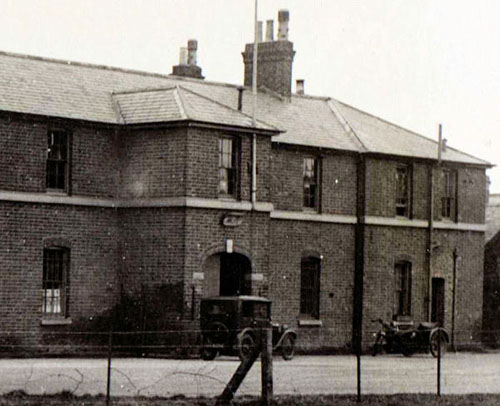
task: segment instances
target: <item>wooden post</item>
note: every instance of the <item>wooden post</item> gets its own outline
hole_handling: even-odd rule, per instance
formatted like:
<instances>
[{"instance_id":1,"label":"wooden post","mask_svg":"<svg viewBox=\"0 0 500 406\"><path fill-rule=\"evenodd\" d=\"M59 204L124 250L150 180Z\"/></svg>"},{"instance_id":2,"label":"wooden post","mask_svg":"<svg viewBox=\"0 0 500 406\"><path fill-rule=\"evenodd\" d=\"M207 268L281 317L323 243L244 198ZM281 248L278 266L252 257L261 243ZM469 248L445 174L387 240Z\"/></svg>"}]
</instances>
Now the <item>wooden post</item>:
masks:
<instances>
[{"instance_id":1,"label":"wooden post","mask_svg":"<svg viewBox=\"0 0 500 406\"><path fill-rule=\"evenodd\" d=\"M272 355L272 328L273 327L269 326L262 331L262 344L261 361L261 387L262 394L261 398L263 406L268 406L272 403L273 397L273 378Z\"/></svg>"},{"instance_id":2,"label":"wooden post","mask_svg":"<svg viewBox=\"0 0 500 406\"><path fill-rule=\"evenodd\" d=\"M107 377L106 398L106 406L109 406L111 401L110 395L111 387L111 373L112 351L112 338L113 334L112 323L111 321L108 339L108 350L107 371Z\"/></svg>"},{"instance_id":3,"label":"wooden post","mask_svg":"<svg viewBox=\"0 0 500 406\"><path fill-rule=\"evenodd\" d=\"M441 395L441 343L442 335L440 330L435 331L438 335L438 346L437 367L437 396L440 397Z\"/></svg>"},{"instance_id":4,"label":"wooden post","mask_svg":"<svg viewBox=\"0 0 500 406\"><path fill-rule=\"evenodd\" d=\"M260 353L260 345L257 344L254 349L248 358L241 362L230 381L226 386L222 394L217 398L216 406L229 405L230 401L234 398L234 395L245 377L257 359Z\"/></svg>"}]
</instances>

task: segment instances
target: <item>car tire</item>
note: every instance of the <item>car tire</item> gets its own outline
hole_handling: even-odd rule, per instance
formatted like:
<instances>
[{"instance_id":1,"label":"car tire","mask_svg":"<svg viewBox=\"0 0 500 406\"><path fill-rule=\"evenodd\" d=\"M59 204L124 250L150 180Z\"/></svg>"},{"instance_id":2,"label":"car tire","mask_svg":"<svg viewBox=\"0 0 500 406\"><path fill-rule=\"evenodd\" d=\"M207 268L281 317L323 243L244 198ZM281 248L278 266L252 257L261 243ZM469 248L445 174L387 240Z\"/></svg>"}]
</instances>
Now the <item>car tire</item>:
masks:
<instances>
[{"instance_id":1,"label":"car tire","mask_svg":"<svg viewBox=\"0 0 500 406\"><path fill-rule=\"evenodd\" d=\"M205 347L201 349L200 356L202 360L210 361L214 359L217 355L217 351L214 349Z\"/></svg>"},{"instance_id":2,"label":"car tire","mask_svg":"<svg viewBox=\"0 0 500 406\"><path fill-rule=\"evenodd\" d=\"M250 333L246 332L240 338L238 344L238 354L241 361L244 361L249 358L253 351L255 351L256 344L254 338Z\"/></svg>"},{"instance_id":3,"label":"car tire","mask_svg":"<svg viewBox=\"0 0 500 406\"><path fill-rule=\"evenodd\" d=\"M295 337L290 334L287 334L283 339L282 343L281 344L281 354L283 359L288 361L289 360L293 359L294 355L295 347Z\"/></svg>"}]
</instances>

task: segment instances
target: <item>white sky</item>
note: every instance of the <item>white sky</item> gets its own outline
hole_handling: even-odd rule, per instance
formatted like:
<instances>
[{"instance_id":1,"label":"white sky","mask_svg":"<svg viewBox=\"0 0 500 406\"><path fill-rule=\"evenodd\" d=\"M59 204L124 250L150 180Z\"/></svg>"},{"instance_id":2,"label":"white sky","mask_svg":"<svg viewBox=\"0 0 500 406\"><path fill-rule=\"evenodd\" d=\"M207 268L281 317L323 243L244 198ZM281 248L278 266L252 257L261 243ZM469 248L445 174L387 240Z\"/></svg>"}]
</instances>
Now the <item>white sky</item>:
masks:
<instances>
[{"instance_id":1,"label":"white sky","mask_svg":"<svg viewBox=\"0 0 500 406\"><path fill-rule=\"evenodd\" d=\"M495 164L500 164L500 2L496 0L465 1L461 0L259 0L259 20L276 19L279 8L288 8L290 12L290 40L294 42L296 52L292 79L305 79L305 89L308 94L330 96L429 137L437 138L438 123L442 123L445 137L450 145ZM253 40L253 0L0 0L0 50L157 72L171 73L172 65L178 64L179 50L192 37L199 42L198 62L207 80L237 83L243 82L243 66L241 54L244 44ZM500 193L500 169L489 170L491 192Z\"/></svg>"}]
</instances>

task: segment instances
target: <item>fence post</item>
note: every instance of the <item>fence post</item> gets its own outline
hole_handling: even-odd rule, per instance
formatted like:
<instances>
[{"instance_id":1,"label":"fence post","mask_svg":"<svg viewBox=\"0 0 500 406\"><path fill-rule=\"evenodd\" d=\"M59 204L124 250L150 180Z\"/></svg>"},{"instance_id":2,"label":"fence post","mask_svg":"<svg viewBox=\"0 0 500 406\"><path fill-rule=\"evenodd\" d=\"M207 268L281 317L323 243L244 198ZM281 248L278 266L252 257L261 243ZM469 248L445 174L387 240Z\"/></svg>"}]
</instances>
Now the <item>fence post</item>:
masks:
<instances>
[{"instance_id":1,"label":"fence post","mask_svg":"<svg viewBox=\"0 0 500 406\"><path fill-rule=\"evenodd\" d=\"M272 403L273 397L273 378L272 355L272 330L271 326L267 326L262 332L262 342L261 363L261 367L262 405L268 406Z\"/></svg>"},{"instance_id":2,"label":"fence post","mask_svg":"<svg viewBox=\"0 0 500 406\"><path fill-rule=\"evenodd\" d=\"M361 402L361 350L359 347L358 350L356 354L357 364L357 402Z\"/></svg>"},{"instance_id":3,"label":"fence post","mask_svg":"<svg viewBox=\"0 0 500 406\"><path fill-rule=\"evenodd\" d=\"M106 406L110 406L110 401L111 379L111 373L112 351L112 339L113 333L112 324L111 322L108 337L108 348L107 369L107 377L106 398Z\"/></svg>"}]
</instances>

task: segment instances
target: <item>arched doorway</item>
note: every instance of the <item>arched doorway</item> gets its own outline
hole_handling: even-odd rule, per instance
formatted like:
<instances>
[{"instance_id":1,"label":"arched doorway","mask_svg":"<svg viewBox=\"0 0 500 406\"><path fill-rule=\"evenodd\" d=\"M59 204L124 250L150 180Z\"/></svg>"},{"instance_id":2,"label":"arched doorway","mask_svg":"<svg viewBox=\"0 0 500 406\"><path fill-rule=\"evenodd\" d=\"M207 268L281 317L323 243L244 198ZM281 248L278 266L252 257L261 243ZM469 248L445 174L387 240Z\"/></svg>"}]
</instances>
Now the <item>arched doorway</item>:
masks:
<instances>
[{"instance_id":1,"label":"arched doorway","mask_svg":"<svg viewBox=\"0 0 500 406\"><path fill-rule=\"evenodd\" d=\"M236 253L220 253L211 256L205 261L203 269L204 273L204 283L203 296L230 296L251 294L251 262L246 256Z\"/></svg>"}]
</instances>

